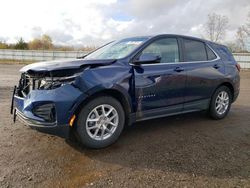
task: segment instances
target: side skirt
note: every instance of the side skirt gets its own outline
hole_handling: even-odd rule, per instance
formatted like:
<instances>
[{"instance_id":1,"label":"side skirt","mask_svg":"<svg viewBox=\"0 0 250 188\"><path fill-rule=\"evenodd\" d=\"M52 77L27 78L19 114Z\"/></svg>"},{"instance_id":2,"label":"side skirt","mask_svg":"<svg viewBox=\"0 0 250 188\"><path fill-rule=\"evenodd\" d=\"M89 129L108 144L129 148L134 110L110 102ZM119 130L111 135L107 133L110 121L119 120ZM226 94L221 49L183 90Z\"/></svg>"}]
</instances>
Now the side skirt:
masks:
<instances>
[{"instance_id":1,"label":"side skirt","mask_svg":"<svg viewBox=\"0 0 250 188\"><path fill-rule=\"evenodd\" d=\"M158 109L154 109L145 111L138 112L130 114L129 120L129 125L134 124L132 123L137 122L151 119L164 117L176 115L193 112L201 111L205 110L209 108L210 100L211 99L203 99L205 100L201 100L187 103L176 105L169 107L162 108Z\"/></svg>"}]
</instances>

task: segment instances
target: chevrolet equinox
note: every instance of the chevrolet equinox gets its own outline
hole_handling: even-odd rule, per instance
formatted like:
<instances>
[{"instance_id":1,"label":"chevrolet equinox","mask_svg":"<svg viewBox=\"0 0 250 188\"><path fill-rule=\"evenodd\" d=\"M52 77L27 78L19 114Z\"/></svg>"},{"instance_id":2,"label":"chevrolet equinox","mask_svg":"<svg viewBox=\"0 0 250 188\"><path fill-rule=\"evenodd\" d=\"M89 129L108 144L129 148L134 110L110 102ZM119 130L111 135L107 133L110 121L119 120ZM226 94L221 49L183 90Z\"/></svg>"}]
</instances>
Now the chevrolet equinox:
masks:
<instances>
[{"instance_id":1,"label":"chevrolet equinox","mask_svg":"<svg viewBox=\"0 0 250 188\"><path fill-rule=\"evenodd\" d=\"M198 111L207 111L212 119L223 119L228 113L232 104L236 99L239 93L240 79L239 75L240 67L226 46L201 39L185 36L165 34L165 35L133 37L111 42L84 56L71 60L61 60L36 63L25 66L20 70L21 76L18 85L14 87L11 108L11 113L25 124L34 127L53 127L66 125L76 134L79 141L84 145L91 148L102 148L108 146L117 140L125 125L130 125L135 122L149 119Z\"/></svg>"}]
</instances>

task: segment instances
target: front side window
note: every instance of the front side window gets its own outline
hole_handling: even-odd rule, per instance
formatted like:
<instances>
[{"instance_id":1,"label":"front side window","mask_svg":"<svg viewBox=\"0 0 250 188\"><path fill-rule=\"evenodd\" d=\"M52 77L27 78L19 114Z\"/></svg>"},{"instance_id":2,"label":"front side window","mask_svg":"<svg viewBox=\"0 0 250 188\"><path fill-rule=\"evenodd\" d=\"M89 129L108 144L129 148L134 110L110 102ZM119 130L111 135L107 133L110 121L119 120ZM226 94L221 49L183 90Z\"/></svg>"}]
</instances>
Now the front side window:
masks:
<instances>
[{"instance_id":1,"label":"front side window","mask_svg":"<svg viewBox=\"0 0 250 188\"><path fill-rule=\"evenodd\" d=\"M139 46L144 42L150 38L146 37L133 37L135 38L131 38L123 39L119 41L112 42L100 48L85 57L84 59L118 59L126 57L128 55Z\"/></svg>"},{"instance_id":2,"label":"front side window","mask_svg":"<svg viewBox=\"0 0 250 188\"><path fill-rule=\"evenodd\" d=\"M142 51L142 54L148 54L160 57L161 58L160 63L168 63L179 62L179 54L178 43L176 38L166 38L162 39L159 39L153 42Z\"/></svg>"},{"instance_id":3,"label":"front side window","mask_svg":"<svg viewBox=\"0 0 250 188\"><path fill-rule=\"evenodd\" d=\"M188 39L183 39L185 53L185 61L207 61L207 55L205 45L204 43L199 41Z\"/></svg>"}]
</instances>

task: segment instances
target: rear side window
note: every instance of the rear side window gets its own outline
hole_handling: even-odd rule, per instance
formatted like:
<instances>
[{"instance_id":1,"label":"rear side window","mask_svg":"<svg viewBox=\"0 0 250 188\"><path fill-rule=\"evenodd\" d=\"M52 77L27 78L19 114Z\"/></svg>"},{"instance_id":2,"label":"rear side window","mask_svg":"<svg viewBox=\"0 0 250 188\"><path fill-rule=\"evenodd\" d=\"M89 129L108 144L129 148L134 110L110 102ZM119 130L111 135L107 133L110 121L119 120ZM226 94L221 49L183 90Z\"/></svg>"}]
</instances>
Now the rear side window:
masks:
<instances>
[{"instance_id":1,"label":"rear side window","mask_svg":"<svg viewBox=\"0 0 250 188\"><path fill-rule=\"evenodd\" d=\"M207 46L206 47L207 52L208 60L213 60L217 58L213 51Z\"/></svg>"},{"instance_id":2,"label":"rear side window","mask_svg":"<svg viewBox=\"0 0 250 188\"><path fill-rule=\"evenodd\" d=\"M204 43L199 41L187 39L183 39L184 44L185 56L185 61L207 61L207 58L206 47Z\"/></svg>"}]
</instances>

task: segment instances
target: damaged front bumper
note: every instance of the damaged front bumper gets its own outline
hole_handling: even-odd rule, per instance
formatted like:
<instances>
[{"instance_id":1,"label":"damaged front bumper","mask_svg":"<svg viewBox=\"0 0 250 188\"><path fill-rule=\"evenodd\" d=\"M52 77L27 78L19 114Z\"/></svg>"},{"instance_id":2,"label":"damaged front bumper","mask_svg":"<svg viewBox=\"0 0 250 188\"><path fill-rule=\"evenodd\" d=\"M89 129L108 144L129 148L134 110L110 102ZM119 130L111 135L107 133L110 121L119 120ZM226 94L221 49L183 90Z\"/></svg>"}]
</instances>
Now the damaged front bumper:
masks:
<instances>
[{"instance_id":1,"label":"damaged front bumper","mask_svg":"<svg viewBox=\"0 0 250 188\"><path fill-rule=\"evenodd\" d=\"M14 89L12 100L11 109L11 113L13 113L14 122L16 118L26 125L34 127L48 127L46 128L68 125L71 118L78 104L78 102L87 97L87 96L78 89L70 84L67 84L62 86L55 89L49 90L32 90L24 97L18 95L18 90Z\"/></svg>"},{"instance_id":2,"label":"damaged front bumper","mask_svg":"<svg viewBox=\"0 0 250 188\"><path fill-rule=\"evenodd\" d=\"M25 116L23 113L16 108L15 107L14 112L15 114L13 115L19 118L17 119L21 120L19 121L26 125L36 127L49 127L47 128L55 127L57 126L57 122L46 122L42 120L43 121L32 119L30 118Z\"/></svg>"}]
</instances>

